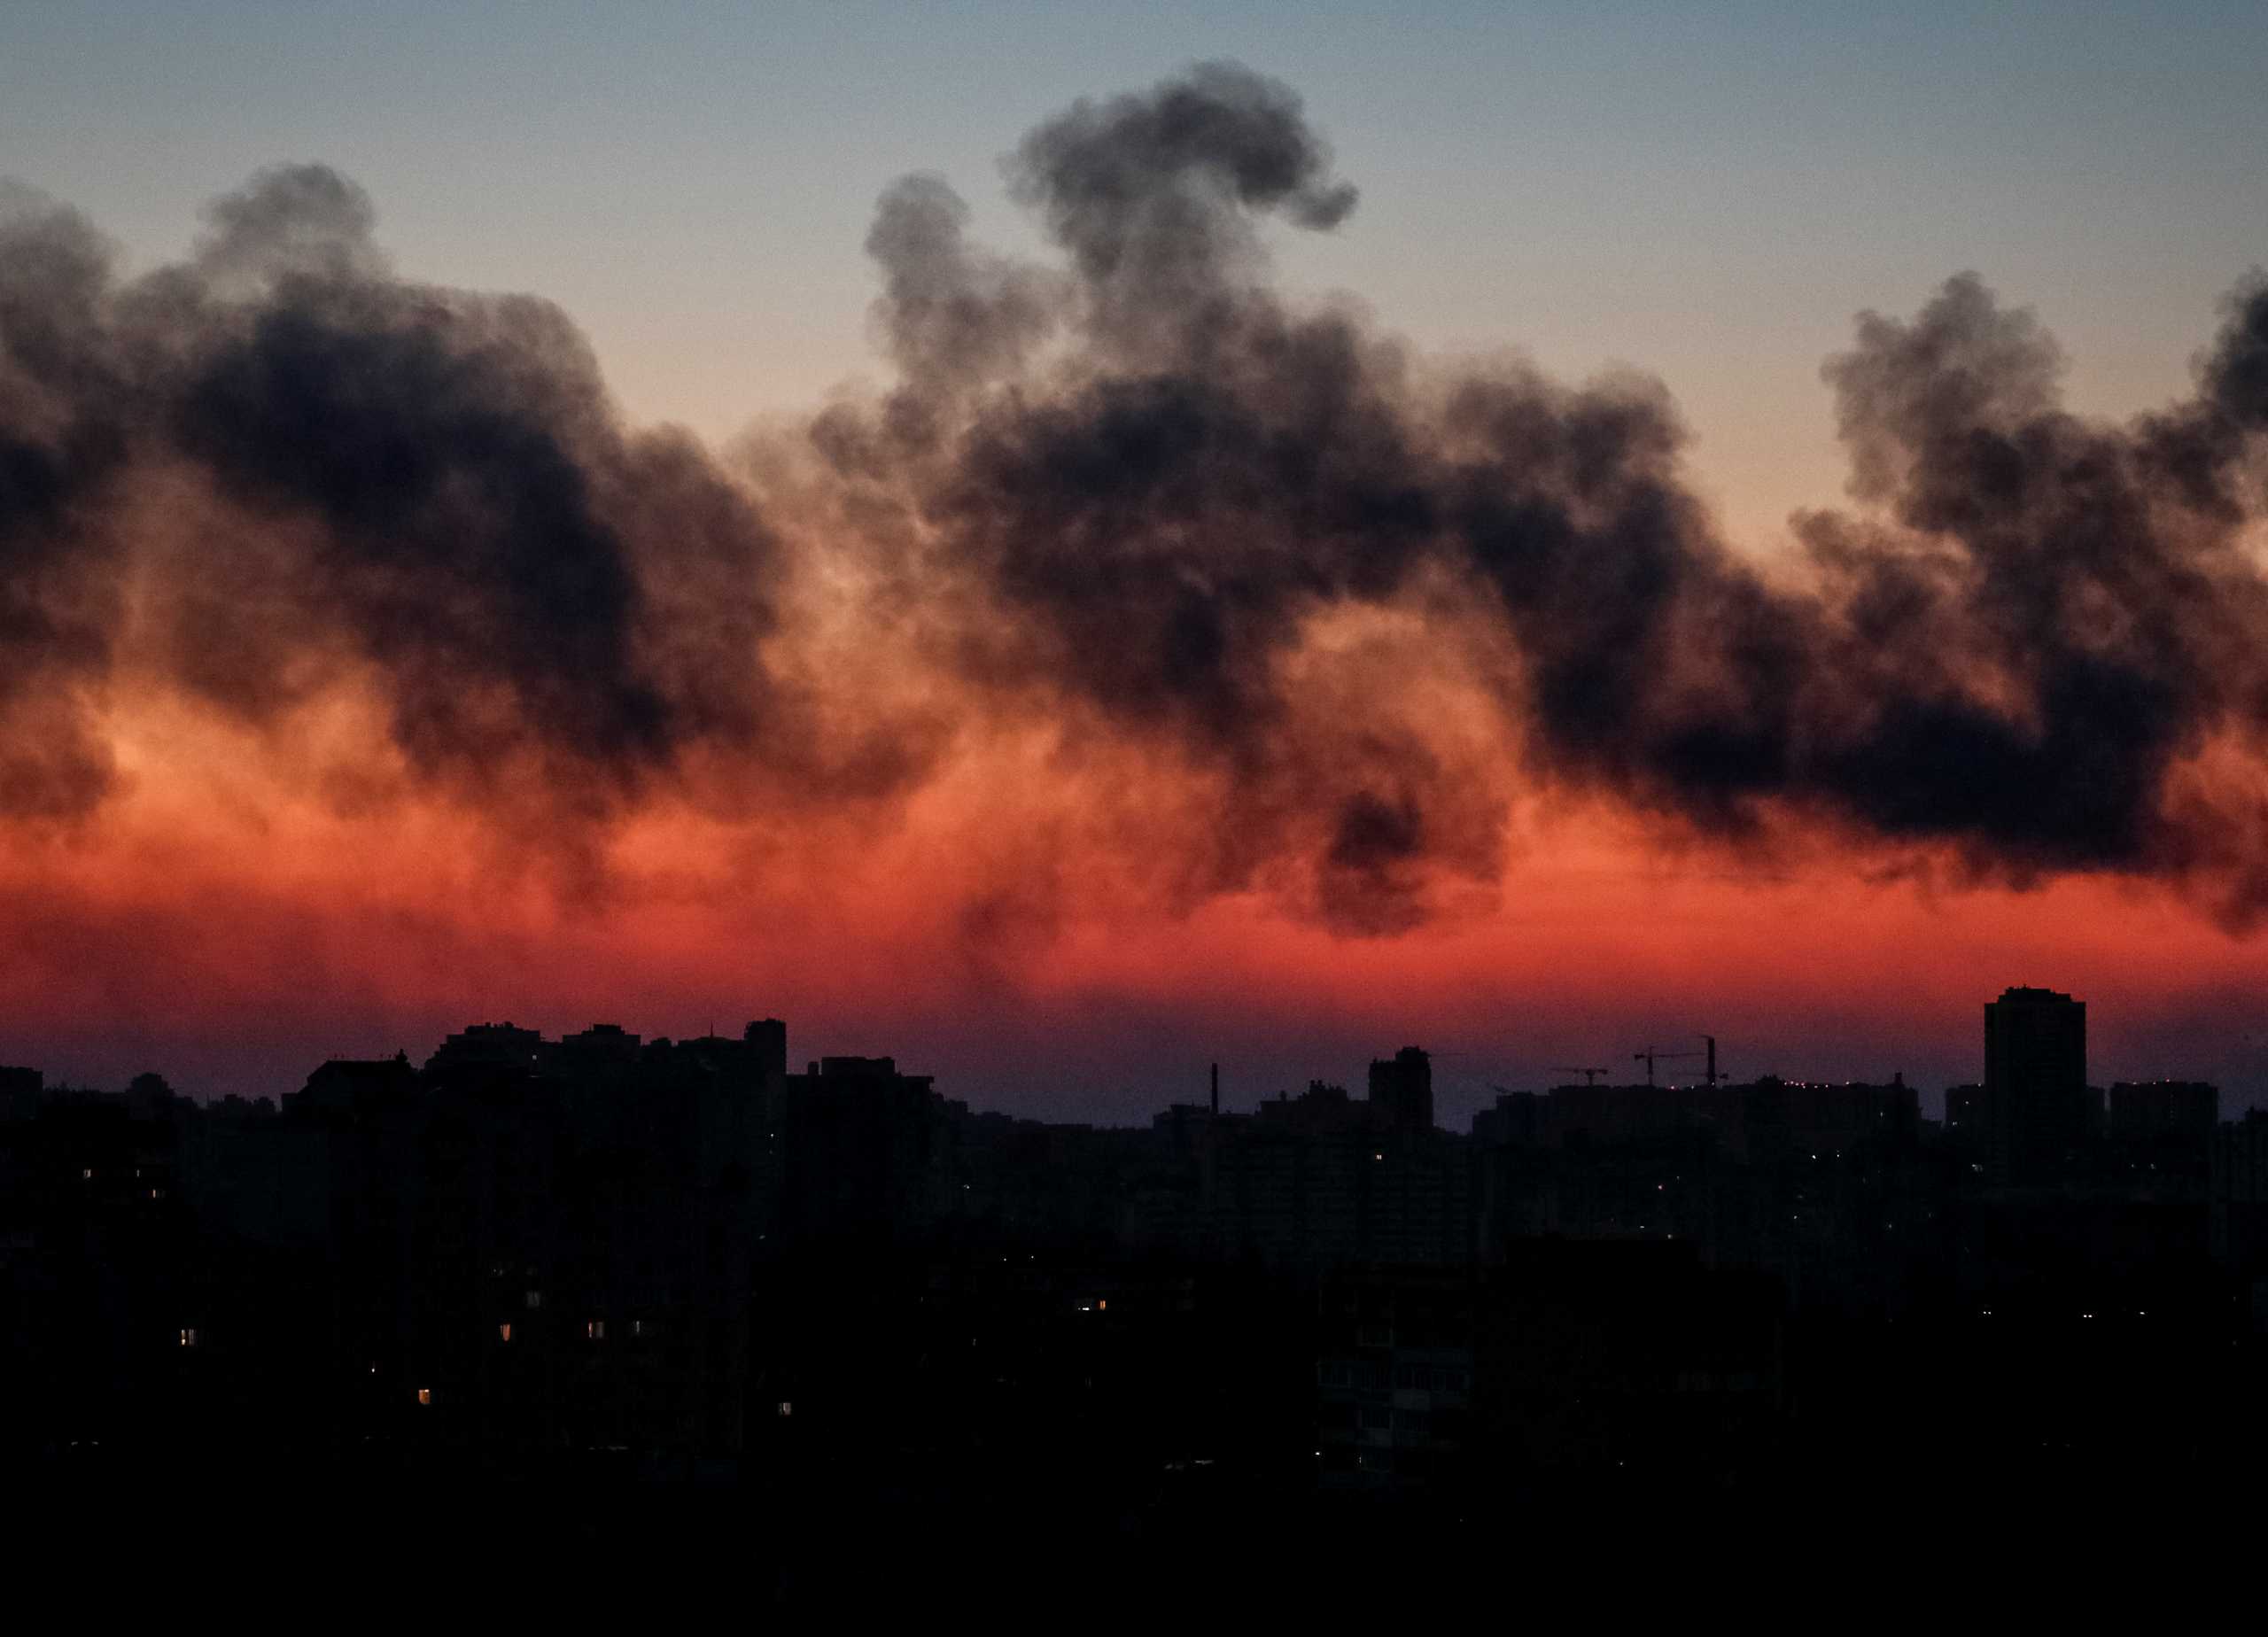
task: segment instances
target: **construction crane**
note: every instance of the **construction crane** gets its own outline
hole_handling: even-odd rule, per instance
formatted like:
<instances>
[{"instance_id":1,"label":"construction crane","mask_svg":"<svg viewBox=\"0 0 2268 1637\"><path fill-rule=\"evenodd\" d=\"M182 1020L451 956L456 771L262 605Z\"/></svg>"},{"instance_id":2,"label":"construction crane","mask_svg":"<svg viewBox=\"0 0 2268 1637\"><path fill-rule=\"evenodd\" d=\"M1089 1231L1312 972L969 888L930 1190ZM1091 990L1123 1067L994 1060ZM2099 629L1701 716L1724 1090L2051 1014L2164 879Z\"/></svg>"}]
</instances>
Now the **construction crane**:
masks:
<instances>
[{"instance_id":1,"label":"construction crane","mask_svg":"<svg viewBox=\"0 0 2268 1637\"><path fill-rule=\"evenodd\" d=\"M1606 1067L1592 1067L1574 1066L1551 1066L1550 1072L1567 1075L1583 1075L1586 1086L1595 1084L1597 1077L1610 1072Z\"/></svg>"},{"instance_id":2,"label":"construction crane","mask_svg":"<svg viewBox=\"0 0 2268 1637\"><path fill-rule=\"evenodd\" d=\"M1634 1060L1646 1062L1649 1086L1655 1084L1654 1065L1657 1059L1665 1060L1705 1057L1705 1084L1713 1088L1722 1077L1718 1071L1716 1059L1717 1038L1713 1035L1702 1034L1697 1036L1705 1043L1705 1051L1662 1051L1651 1047L1634 1053Z\"/></svg>"},{"instance_id":3,"label":"construction crane","mask_svg":"<svg viewBox=\"0 0 2268 1637\"><path fill-rule=\"evenodd\" d=\"M1633 1059L1646 1063L1647 1083L1650 1087L1655 1084L1655 1066L1657 1061L1701 1056L1705 1054L1699 1051L1660 1051L1651 1046L1633 1053Z\"/></svg>"}]
</instances>

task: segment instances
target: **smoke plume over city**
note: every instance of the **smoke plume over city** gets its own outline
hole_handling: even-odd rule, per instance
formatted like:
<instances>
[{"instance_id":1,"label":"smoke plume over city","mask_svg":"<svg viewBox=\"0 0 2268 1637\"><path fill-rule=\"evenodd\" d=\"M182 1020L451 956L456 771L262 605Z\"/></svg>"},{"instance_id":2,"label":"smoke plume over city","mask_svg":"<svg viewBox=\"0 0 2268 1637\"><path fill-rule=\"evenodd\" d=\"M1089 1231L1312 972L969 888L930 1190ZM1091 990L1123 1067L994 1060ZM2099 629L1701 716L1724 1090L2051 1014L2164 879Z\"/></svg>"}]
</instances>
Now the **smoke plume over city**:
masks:
<instances>
[{"instance_id":1,"label":"smoke plume over city","mask_svg":"<svg viewBox=\"0 0 2268 1637\"><path fill-rule=\"evenodd\" d=\"M1713 878L1814 864L1909 891L2100 881L2241 935L2268 910L2268 585L2258 548L2268 484L2268 285L2234 268L2221 329L2202 337L2189 396L2114 423L2064 408L2058 345L2012 292L1958 271L1934 291L1887 291L1823 369L1851 477L1770 549L1727 538L1692 480L1676 404L1643 373L1560 381L1523 362L1422 355L1349 299L1291 295L1270 276L1270 243L1355 219L1359 191L1290 87L1218 63L1045 119L1005 159L1006 191L1045 235L1045 254L1004 254L974 239L960 181L913 174L882 188L867 241L887 380L722 446L625 419L575 323L540 294L478 294L398 275L372 198L323 165L280 165L214 201L183 260L135 274L71 206L17 187L0 196L0 798L11 920L50 929L45 993L70 993L71 951L121 935L104 881L169 880L189 903L255 856L269 870L267 915L350 902L401 872L438 870L376 933L416 941L417 916L600 915L725 899L753 922L893 921L892 894L920 892L925 927L984 984L999 955L1123 916L1182 918L1231 899L1309 936L1360 944L1519 909L1519 860L1571 829Z\"/></svg>"}]
</instances>

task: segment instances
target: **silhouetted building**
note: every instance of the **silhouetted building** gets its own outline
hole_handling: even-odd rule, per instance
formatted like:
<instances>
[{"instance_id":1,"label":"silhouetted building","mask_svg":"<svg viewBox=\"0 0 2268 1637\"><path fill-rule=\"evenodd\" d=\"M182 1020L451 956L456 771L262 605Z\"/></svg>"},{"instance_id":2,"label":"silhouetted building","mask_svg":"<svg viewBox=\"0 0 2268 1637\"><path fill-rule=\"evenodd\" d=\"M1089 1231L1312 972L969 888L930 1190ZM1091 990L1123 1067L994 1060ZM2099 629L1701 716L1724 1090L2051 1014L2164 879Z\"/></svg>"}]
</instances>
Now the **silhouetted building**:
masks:
<instances>
[{"instance_id":1,"label":"silhouetted building","mask_svg":"<svg viewBox=\"0 0 2268 1637\"><path fill-rule=\"evenodd\" d=\"M462 1031L447 1036L424 1066L429 1071L506 1067L531 1070L541 1062L546 1043L540 1031L521 1028L509 1022L470 1025Z\"/></svg>"},{"instance_id":2,"label":"silhouetted building","mask_svg":"<svg viewBox=\"0 0 2268 1637\"><path fill-rule=\"evenodd\" d=\"M1470 1169L1463 1140L1414 1120L1420 1096L1430 1105L1430 1070L1423 1052L1412 1048L1372 1070L1389 1069L1385 1096L1357 1103L1343 1088L1313 1081L1301 1096L1267 1099L1253 1117L1226 1116L1211 1125L1204 1180L1209 1238L1227 1253L1278 1268L1324 1269L1369 1262L1439 1266L1462 1263L1471 1252ZM1423 1076L1423 1093L1411 1089L1410 1076Z\"/></svg>"},{"instance_id":3,"label":"silhouetted building","mask_svg":"<svg viewBox=\"0 0 2268 1637\"><path fill-rule=\"evenodd\" d=\"M1491 1107L1475 1113L1471 1132L1477 1144L1485 1149L1516 1144L1532 1144L1539 1140L1546 1118L1546 1098L1543 1093L1498 1091Z\"/></svg>"},{"instance_id":4,"label":"silhouetted building","mask_svg":"<svg viewBox=\"0 0 2268 1637\"><path fill-rule=\"evenodd\" d=\"M2241 1119L2218 1126L2212 1139L2210 1160L2210 1237L2213 1252L2218 1261L2255 1278L2268 1274L2268 1109L2249 1109Z\"/></svg>"},{"instance_id":5,"label":"silhouetted building","mask_svg":"<svg viewBox=\"0 0 2268 1637\"><path fill-rule=\"evenodd\" d=\"M2144 1082L2114 1082L2109 1092L2109 1132L2113 1140L2129 1142L2169 1138L2193 1141L2202 1144L2210 1138L2219 1121L2218 1087L2203 1082L2162 1081Z\"/></svg>"},{"instance_id":6,"label":"silhouetted building","mask_svg":"<svg viewBox=\"0 0 2268 1637\"><path fill-rule=\"evenodd\" d=\"M1985 1175L1995 1183L2029 1187L2061 1179L2088 1134L2090 1094L2086 1078L2085 1004L2062 994L2040 989L2011 988L1984 1007L1985 1069L1982 1103Z\"/></svg>"},{"instance_id":7,"label":"silhouetted building","mask_svg":"<svg viewBox=\"0 0 2268 1637\"><path fill-rule=\"evenodd\" d=\"M558 1043L560 1060L581 1070L626 1066L637 1062L642 1043L641 1036L611 1023L595 1024L579 1033L563 1036Z\"/></svg>"},{"instance_id":8,"label":"silhouetted building","mask_svg":"<svg viewBox=\"0 0 2268 1637\"><path fill-rule=\"evenodd\" d=\"M812 1063L805 1075L788 1077L783 1089L780 1126L784 1158L781 1224L792 1243L893 1243L930 1227L944 1211L947 1109L928 1077L901 1075L892 1058L833 1056Z\"/></svg>"},{"instance_id":9,"label":"silhouetted building","mask_svg":"<svg viewBox=\"0 0 2268 1637\"><path fill-rule=\"evenodd\" d=\"M1404 1129L1431 1130L1434 1123L1431 1064L1427 1053L1415 1046L1404 1046L1391 1059L1373 1060L1369 1068L1368 1094L1371 1103L1383 1109L1394 1125Z\"/></svg>"},{"instance_id":10,"label":"silhouetted building","mask_svg":"<svg viewBox=\"0 0 2268 1637\"><path fill-rule=\"evenodd\" d=\"M1473 1370L1473 1288L1465 1270L1350 1269L1329 1276L1320 1286L1317 1385L1316 1461L1324 1484L1394 1490L1426 1489L1463 1478Z\"/></svg>"},{"instance_id":11,"label":"silhouetted building","mask_svg":"<svg viewBox=\"0 0 2268 1637\"><path fill-rule=\"evenodd\" d=\"M1727 1129L1728 1146L1736 1156L1761 1160L1847 1154L1868 1149L1885 1151L1910 1146L1919 1138L1920 1119L1918 1094L1898 1075L1890 1083L1786 1082L1770 1075L1748 1084L1722 1087L1703 1096L1717 1110Z\"/></svg>"},{"instance_id":12,"label":"silhouetted building","mask_svg":"<svg viewBox=\"0 0 2268 1637\"><path fill-rule=\"evenodd\" d=\"M1543 1239L1518 1242L1480 1283L1474 1299L1474 1372L1469 1435L1493 1485L1540 1485L1558 1501L1569 1485L1619 1477L1646 1494L1659 1474L1723 1484L1756 1460L1760 1435L1778 1408L1783 1382L1783 1296L1773 1279L1705 1268L1692 1245L1661 1242L1583 1243Z\"/></svg>"},{"instance_id":13,"label":"silhouetted building","mask_svg":"<svg viewBox=\"0 0 2268 1637\"><path fill-rule=\"evenodd\" d=\"M753 1053L757 1072L769 1078L784 1078L788 1068L787 1024L781 1020L768 1019L750 1021L745 1028L743 1038Z\"/></svg>"},{"instance_id":14,"label":"silhouetted building","mask_svg":"<svg viewBox=\"0 0 2268 1637\"><path fill-rule=\"evenodd\" d=\"M1920 1122L1918 1094L1899 1076L1889 1083L1789 1082L1768 1075L1751 1082L1681 1087L1650 1085L1562 1085L1546 1094L1500 1093L1492 1108L1475 1116L1472 1134L1484 1146L1653 1144L1715 1142L1737 1158L1768 1158L1800 1151L1814 1155L1917 1140Z\"/></svg>"},{"instance_id":15,"label":"silhouetted building","mask_svg":"<svg viewBox=\"0 0 2268 1637\"><path fill-rule=\"evenodd\" d=\"M405 1052L386 1059L330 1059L315 1070L300 1091L284 1094L284 1111L298 1115L341 1117L369 1111L413 1093L417 1082L416 1071L411 1067Z\"/></svg>"},{"instance_id":16,"label":"silhouetted building","mask_svg":"<svg viewBox=\"0 0 2268 1637\"><path fill-rule=\"evenodd\" d=\"M0 1066L0 1113L15 1118L29 1118L36 1108L44 1086L44 1073L37 1068Z\"/></svg>"},{"instance_id":17,"label":"silhouetted building","mask_svg":"<svg viewBox=\"0 0 2268 1637\"><path fill-rule=\"evenodd\" d=\"M1972 1148L1981 1157L1985 1142L1984 1121L1984 1088L1973 1082L1947 1087L1944 1094L1946 1128L1948 1135L1964 1150Z\"/></svg>"}]
</instances>

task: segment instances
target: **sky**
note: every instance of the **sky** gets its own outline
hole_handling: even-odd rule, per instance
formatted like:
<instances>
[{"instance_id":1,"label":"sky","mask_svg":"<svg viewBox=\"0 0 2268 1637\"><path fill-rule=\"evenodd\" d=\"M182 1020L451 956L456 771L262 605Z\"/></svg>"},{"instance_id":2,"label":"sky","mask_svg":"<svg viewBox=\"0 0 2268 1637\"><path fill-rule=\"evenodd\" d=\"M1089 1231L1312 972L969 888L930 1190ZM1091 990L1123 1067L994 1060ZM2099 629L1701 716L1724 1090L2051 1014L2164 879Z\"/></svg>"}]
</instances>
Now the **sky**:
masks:
<instances>
[{"instance_id":1,"label":"sky","mask_svg":"<svg viewBox=\"0 0 2268 1637\"><path fill-rule=\"evenodd\" d=\"M898 394L972 440L1017 392L1068 413L1092 384L1204 375L1123 322L1173 328L1185 270L1087 277L1062 377L1014 352L1014 309L1105 241L1021 142L1080 99L1144 93L1202 61L1239 62L1287 89L1352 209L1302 180L1223 228L1227 286L1264 285L1270 312L1341 314L1398 361L1360 366L1410 437L1454 446L1440 405L1392 371L1509 378L1567 427L1657 381L1677 425L1678 551L1705 563L1660 641L1753 601L1747 578L1814 575L1822 511L1979 554L2016 549L1890 486L1849 492L1869 425L1916 448L1895 379L1941 330L2035 353L2021 310L2061 347L2060 406L2097 428L2191 404L2232 291L2268 254L2257 85L2268 22L2258 6L1005 5L126 5L96 3L0 14L0 171L81 212L112 244L113 288L206 254L213 203L274 166L324 166L360 194L300 193L351 252L315 315L338 324L345 286L540 295L588 345L467 307L454 333L524 357L596 513L594 540L487 607L439 522L284 467L219 362L181 399L164 449L100 477L103 524L20 582L50 612L59 562L117 600L97 668L0 667L23 720L47 733L61 692L109 771L99 794L12 801L0 1054L102 1082L154 1066L196 1091L287 1089L322 1055L411 1049L475 1015L569 1028L601 1014L655 1034L784 1014L797 1050L893 1051L983 1106L1132 1120L1222 1062L1231 1099L1338 1078L1409 1040L1440 1050L1446 1111L1710 1029L1734 1070L1948 1082L1977 1073L1980 1004L2008 983L2046 983L2090 1000L2096 1077L2209 1075L2233 1103L2268 1099L2257 916L2258 707L2244 696L2257 625L2162 640L2147 679L2179 692L2118 835L1914 807L1848 759L1698 801L1627 744L1533 732L1535 630L1472 631L1471 547L1317 569L1172 560L1231 608L1231 661L1193 681L1091 657L1148 630L1066 541L1108 557L1116 500L972 504L970 485L1061 428L1035 421L975 454L842 453ZM943 176L967 208L958 235L881 266L866 247L886 189L908 173ZM190 353L228 345L243 312L292 307L273 267L205 259ZM2000 608L1967 605L1899 640L2009 642L1961 673L2062 699ZM2227 581L2197 607L2249 609L2259 528L2153 522L2153 540ZM1380 787L1391 816L1424 816L1418 861L1331 873ZM945 356L920 303L948 273L989 305L983 361ZM736 642L766 653L761 698L687 671ZM0 400L31 447L62 448L46 398ZM406 573L444 588L448 616L404 637ZM2070 518L2033 523L2023 550L2083 552ZM1835 383L1869 310L1901 327ZM497 662L499 618L559 639ZM1489 557L1483 590L1518 603L1525 581ZM538 505L483 466L485 504ZM627 638L592 610L611 595L635 605ZM1274 377L1251 389L1278 426L1291 393ZM465 439L491 422L426 416L422 430ZM1183 550L1184 520L1124 524ZM747 534L693 562L674 539ZM661 476L664 426L698 450ZM1431 503L1471 506L1449 461ZM733 624L736 574L768 586ZM1945 295L1970 269L1995 306ZM1849 587L1819 603L1847 640ZM2089 594L2144 597L2123 569Z\"/></svg>"}]
</instances>

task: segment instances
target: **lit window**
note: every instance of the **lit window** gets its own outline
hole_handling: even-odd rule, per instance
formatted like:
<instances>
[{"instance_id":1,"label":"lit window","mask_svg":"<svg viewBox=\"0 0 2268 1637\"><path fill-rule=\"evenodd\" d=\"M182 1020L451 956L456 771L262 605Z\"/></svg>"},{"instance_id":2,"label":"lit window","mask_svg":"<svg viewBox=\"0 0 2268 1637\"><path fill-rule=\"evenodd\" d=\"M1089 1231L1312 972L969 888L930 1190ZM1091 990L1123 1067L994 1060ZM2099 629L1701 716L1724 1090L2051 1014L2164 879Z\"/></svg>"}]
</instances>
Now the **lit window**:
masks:
<instances>
[{"instance_id":1,"label":"lit window","mask_svg":"<svg viewBox=\"0 0 2268 1637\"><path fill-rule=\"evenodd\" d=\"M788 1401L780 1401L777 1405L777 1415L781 1418L789 1418L792 1415L792 1403Z\"/></svg>"},{"instance_id":2,"label":"lit window","mask_svg":"<svg viewBox=\"0 0 2268 1637\"><path fill-rule=\"evenodd\" d=\"M594 1320L586 1323L586 1335L589 1339L599 1340L605 1338L605 1324L603 1320Z\"/></svg>"},{"instance_id":3,"label":"lit window","mask_svg":"<svg viewBox=\"0 0 2268 1637\"><path fill-rule=\"evenodd\" d=\"M512 1338L512 1325L509 1323L502 1323L497 1325L500 1341L505 1343L509 1343Z\"/></svg>"},{"instance_id":4,"label":"lit window","mask_svg":"<svg viewBox=\"0 0 2268 1637\"><path fill-rule=\"evenodd\" d=\"M179 1333L179 1346L184 1348L195 1348L198 1344L198 1331L195 1327L183 1328Z\"/></svg>"},{"instance_id":5,"label":"lit window","mask_svg":"<svg viewBox=\"0 0 2268 1637\"><path fill-rule=\"evenodd\" d=\"M417 1389L416 1395L417 1402L422 1406L430 1406L431 1402L431 1389L422 1387Z\"/></svg>"}]
</instances>

